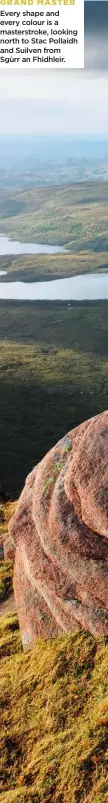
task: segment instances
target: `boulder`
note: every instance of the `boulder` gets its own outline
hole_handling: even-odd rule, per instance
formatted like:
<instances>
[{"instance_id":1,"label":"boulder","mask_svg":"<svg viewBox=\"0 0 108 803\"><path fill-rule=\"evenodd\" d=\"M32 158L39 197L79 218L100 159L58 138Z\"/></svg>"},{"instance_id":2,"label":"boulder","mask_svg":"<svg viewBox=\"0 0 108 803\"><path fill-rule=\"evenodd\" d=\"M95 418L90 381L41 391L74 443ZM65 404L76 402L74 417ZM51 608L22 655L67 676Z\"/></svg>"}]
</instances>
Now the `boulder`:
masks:
<instances>
[{"instance_id":1,"label":"boulder","mask_svg":"<svg viewBox=\"0 0 108 803\"><path fill-rule=\"evenodd\" d=\"M67 434L57 444L33 470L27 478L16 509L9 526L9 533L12 540L14 557L14 590L18 612L23 645L25 649L32 645L38 635L51 639L63 631L69 634L83 628L91 633L96 637L102 634L108 636L108 410L103 413L85 422Z\"/></svg>"}]
</instances>

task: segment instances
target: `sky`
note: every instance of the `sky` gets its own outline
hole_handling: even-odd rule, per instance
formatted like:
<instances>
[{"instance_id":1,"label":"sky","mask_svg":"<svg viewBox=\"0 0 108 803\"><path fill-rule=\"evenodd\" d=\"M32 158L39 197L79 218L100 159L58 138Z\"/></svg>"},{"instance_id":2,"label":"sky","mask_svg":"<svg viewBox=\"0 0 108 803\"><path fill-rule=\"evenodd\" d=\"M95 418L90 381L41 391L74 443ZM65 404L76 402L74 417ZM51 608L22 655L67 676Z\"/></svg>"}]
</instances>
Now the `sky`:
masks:
<instances>
[{"instance_id":1,"label":"sky","mask_svg":"<svg viewBox=\"0 0 108 803\"><path fill-rule=\"evenodd\" d=\"M74 137L78 136L108 138L108 40L108 0L85 0L85 66L84 70L43 70L11 70L6 69L1 72L2 80L0 84L0 134L15 134L59 134L70 134Z\"/></svg>"}]
</instances>

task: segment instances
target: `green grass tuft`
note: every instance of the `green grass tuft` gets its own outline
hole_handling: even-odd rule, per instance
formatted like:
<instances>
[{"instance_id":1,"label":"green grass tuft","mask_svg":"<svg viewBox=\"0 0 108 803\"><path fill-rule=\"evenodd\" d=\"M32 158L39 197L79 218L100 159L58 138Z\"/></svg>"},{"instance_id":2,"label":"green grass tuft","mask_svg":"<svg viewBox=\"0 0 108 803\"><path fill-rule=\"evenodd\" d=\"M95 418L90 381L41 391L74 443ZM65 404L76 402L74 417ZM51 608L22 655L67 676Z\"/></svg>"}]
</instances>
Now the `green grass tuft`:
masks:
<instances>
[{"instance_id":1,"label":"green grass tuft","mask_svg":"<svg viewBox=\"0 0 108 803\"><path fill-rule=\"evenodd\" d=\"M0 672L1 676L1 761L1 803L83 803L107 803L108 797L107 767L108 749L108 646L103 639L99 639L98 644L91 635L83 632L68 637L64 635L52 641L37 639L33 650L24 654L22 650L16 615L0 620L0 639L2 655Z\"/></svg>"},{"instance_id":2,"label":"green grass tuft","mask_svg":"<svg viewBox=\"0 0 108 803\"><path fill-rule=\"evenodd\" d=\"M9 595L12 591L12 584L13 566L12 561L1 561L0 566L0 603L9 596Z\"/></svg>"}]
</instances>

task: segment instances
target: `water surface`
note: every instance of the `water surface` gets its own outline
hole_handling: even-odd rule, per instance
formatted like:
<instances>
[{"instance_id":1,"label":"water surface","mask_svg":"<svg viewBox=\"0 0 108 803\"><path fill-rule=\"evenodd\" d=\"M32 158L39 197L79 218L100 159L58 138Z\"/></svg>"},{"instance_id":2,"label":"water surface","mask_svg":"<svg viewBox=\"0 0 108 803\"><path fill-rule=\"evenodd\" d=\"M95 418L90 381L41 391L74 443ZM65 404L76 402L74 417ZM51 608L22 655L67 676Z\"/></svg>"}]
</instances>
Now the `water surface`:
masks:
<instances>
[{"instance_id":1,"label":"water surface","mask_svg":"<svg viewBox=\"0 0 108 803\"><path fill-rule=\"evenodd\" d=\"M46 253L51 254L60 253L67 252L65 251L67 250L62 247L36 243L25 243L17 241L14 241L5 236L1 235L0 236L0 255L10 255L33 254L42 254Z\"/></svg>"},{"instance_id":2,"label":"water surface","mask_svg":"<svg viewBox=\"0 0 108 803\"><path fill-rule=\"evenodd\" d=\"M91 300L108 299L108 274L84 274L68 278L42 282L34 282L30 283L18 282L0 282L0 299L21 300L28 300L32 301L37 300L61 300L65 301L78 300Z\"/></svg>"}]
</instances>

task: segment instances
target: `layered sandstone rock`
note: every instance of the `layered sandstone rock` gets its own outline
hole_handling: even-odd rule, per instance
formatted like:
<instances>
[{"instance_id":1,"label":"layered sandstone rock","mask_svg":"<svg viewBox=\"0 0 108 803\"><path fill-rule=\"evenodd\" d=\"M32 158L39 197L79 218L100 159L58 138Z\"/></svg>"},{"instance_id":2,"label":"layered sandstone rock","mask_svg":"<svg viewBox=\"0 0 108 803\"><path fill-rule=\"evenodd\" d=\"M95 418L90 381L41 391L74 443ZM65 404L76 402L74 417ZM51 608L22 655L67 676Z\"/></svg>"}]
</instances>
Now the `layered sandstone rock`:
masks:
<instances>
[{"instance_id":1,"label":"layered sandstone rock","mask_svg":"<svg viewBox=\"0 0 108 803\"><path fill-rule=\"evenodd\" d=\"M14 588L19 617L23 646L32 645L37 635L53 638L57 633L65 631L69 634L74 631L84 628L95 635L102 634L108 634L108 410L104 413L86 422L67 434L45 457L27 478L24 489L20 497L15 514L11 520L9 531L13 542L14 558Z\"/></svg>"}]
</instances>

